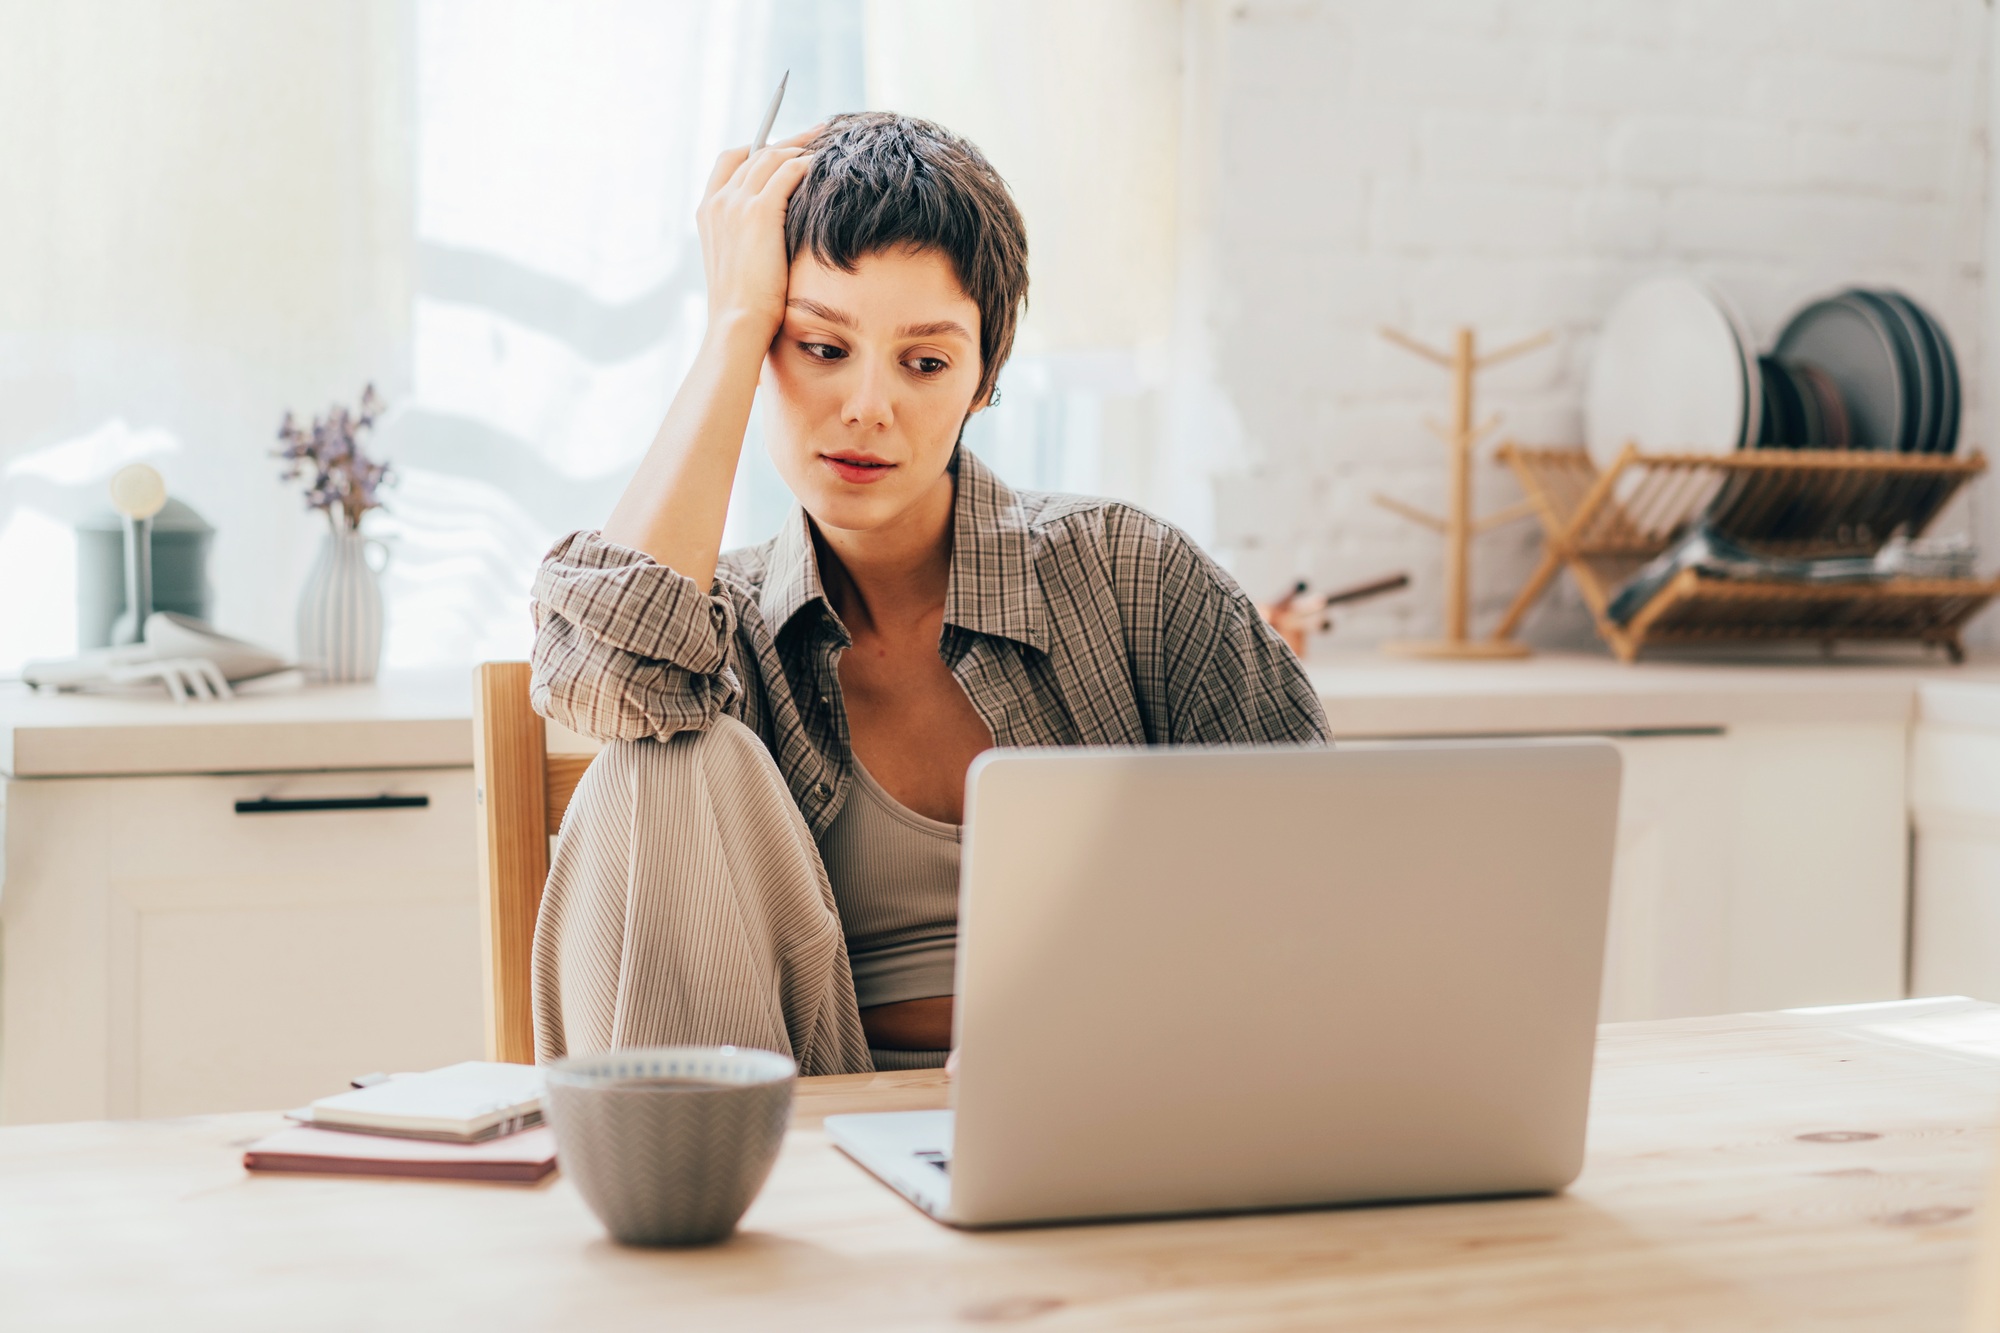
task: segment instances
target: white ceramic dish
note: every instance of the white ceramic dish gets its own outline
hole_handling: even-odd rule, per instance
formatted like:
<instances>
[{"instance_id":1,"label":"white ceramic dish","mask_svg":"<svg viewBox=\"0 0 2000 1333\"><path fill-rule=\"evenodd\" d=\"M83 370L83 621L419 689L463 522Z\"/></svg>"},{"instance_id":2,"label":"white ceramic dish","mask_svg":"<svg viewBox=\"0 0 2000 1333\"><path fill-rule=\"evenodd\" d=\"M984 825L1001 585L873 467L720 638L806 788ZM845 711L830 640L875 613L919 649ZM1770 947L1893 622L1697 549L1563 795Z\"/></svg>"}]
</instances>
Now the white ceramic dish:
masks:
<instances>
[{"instance_id":1,"label":"white ceramic dish","mask_svg":"<svg viewBox=\"0 0 2000 1333\"><path fill-rule=\"evenodd\" d=\"M1586 401L1586 442L1597 465L1607 468L1628 442L1655 452L1730 453L1754 433L1761 415L1761 378L1755 363L1754 344L1733 310L1708 285L1686 275L1666 275L1642 282L1625 292L1606 320L1592 365Z\"/></svg>"},{"instance_id":2,"label":"white ceramic dish","mask_svg":"<svg viewBox=\"0 0 2000 1333\"><path fill-rule=\"evenodd\" d=\"M1729 322L1736 340L1746 391L1742 432L1738 436L1737 448L1752 449L1757 447L1762 418L1764 387L1759 361L1758 341L1735 305L1720 290L1710 287L1708 291Z\"/></svg>"}]
</instances>

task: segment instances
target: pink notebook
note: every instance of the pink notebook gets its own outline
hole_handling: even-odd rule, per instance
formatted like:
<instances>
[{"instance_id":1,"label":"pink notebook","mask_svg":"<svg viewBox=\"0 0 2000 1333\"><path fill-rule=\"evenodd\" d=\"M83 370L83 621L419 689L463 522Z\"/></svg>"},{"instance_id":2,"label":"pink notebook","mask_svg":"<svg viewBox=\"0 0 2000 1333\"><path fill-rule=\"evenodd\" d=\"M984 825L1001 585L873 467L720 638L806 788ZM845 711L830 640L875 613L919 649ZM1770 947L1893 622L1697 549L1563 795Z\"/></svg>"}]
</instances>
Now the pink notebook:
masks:
<instances>
[{"instance_id":1,"label":"pink notebook","mask_svg":"<svg viewBox=\"0 0 2000 1333\"><path fill-rule=\"evenodd\" d=\"M532 1183L541 1180L556 1168L554 1131L545 1126L472 1144L389 1137L297 1126L283 1129L248 1146L242 1164L250 1171L303 1172Z\"/></svg>"}]
</instances>

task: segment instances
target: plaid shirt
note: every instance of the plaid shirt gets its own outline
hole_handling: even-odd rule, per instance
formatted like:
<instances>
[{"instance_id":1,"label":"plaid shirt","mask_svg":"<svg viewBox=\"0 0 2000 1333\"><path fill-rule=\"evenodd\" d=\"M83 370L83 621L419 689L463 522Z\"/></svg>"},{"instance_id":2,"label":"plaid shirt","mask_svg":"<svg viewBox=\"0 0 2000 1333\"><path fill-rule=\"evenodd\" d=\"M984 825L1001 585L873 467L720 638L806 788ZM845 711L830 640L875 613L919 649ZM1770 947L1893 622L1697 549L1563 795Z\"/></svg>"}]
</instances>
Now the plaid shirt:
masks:
<instances>
[{"instance_id":1,"label":"plaid shirt","mask_svg":"<svg viewBox=\"0 0 2000 1333\"><path fill-rule=\"evenodd\" d=\"M967 449L957 452L951 566L939 651L1000 746L1039 746L1325 742L1330 728L1299 663L1229 576L1177 529L1132 507L1110 500L1010 490ZM778 536L759 546L722 555L712 590L590 530L569 534L547 556L534 583L533 706L577 732L608 740L659 738L704 727L720 712L741 719L767 744L816 838L824 836L847 795L851 753L835 663L852 640L824 594L804 513L796 510Z\"/></svg>"}]
</instances>

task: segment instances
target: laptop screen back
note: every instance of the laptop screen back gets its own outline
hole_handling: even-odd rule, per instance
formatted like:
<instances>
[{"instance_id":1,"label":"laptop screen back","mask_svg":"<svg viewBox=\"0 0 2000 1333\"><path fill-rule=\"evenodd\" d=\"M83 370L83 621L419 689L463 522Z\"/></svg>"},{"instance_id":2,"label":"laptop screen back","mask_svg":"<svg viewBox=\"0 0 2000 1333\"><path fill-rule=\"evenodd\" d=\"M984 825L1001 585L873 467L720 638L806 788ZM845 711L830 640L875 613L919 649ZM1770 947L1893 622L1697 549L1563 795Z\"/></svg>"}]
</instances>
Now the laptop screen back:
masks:
<instances>
[{"instance_id":1,"label":"laptop screen back","mask_svg":"<svg viewBox=\"0 0 2000 1333\"><path fill-rule=\"evenodd\" d=\"M1567 1184L1581 1164L1620 776L1617 751L1605 742L1516 742L1339 750L995 751L969 775L957 983L960 1057L951 1183L954 1220L982 1223L1546 1190Z\"/></svg>"}]
</instances>

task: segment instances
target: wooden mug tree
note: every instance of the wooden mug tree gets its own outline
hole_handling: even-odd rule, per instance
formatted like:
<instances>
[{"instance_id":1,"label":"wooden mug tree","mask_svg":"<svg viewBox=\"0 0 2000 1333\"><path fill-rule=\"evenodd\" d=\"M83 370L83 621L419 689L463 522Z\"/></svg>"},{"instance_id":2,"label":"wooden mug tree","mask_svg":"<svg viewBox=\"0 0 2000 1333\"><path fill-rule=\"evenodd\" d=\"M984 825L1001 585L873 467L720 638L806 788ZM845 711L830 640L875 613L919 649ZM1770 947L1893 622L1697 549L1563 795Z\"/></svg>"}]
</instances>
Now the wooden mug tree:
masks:
<instances>
[{"instance_id":1,"label":"wooden mug tree","mask_svg":"<svg viewBox=\"0 0 2000 1333\"><path fill-rule=\"evenodd\" d=\"M1450 467L1447 515L1440 517L1380 493L1373 496L1374 502L1404 518L1442 534L1445 539L1445 633L1443 639L1428 641L1397 641L1385 644L1385 651L1402 656L1434 658L1512 658L1530 655L1530 648L1503 636L1476 641L1468 634L1471 539L1501 525L1531 516L1534 506L1525 501L1476 520L1472 514L1472 471L1476 442L1498 424L1497 414L1474 426L1474 373L1549 344L1554 335L1547 331L1483 355L1476 354L1474 329L1462 326L1456 330L1453 352L1447 354L1390 327L1379 330L1384 338L1452 372L1450 426L1427 423L1448 446Z\"/></svg>"}]
</instances>

